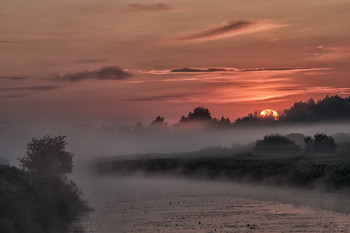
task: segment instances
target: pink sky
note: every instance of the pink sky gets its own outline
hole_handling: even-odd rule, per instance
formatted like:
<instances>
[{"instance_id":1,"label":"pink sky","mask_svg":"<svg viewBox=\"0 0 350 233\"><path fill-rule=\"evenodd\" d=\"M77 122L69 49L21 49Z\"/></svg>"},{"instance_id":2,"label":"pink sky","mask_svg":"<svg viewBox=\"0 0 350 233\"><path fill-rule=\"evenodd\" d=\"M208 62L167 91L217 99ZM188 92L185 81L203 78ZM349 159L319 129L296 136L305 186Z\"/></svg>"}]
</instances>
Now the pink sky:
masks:
<instances>
[{"instance_id":1,"label":"pink sky","mask_svg":"<svg viewBox=\"0 0 350 233\"><path fill-rule=\"evenodd\" d=\"M243 116L255 110L269 108L280 111L297 101L337 94L344 96L350 95L349 63L350 59L350 2L346 0L323 1L315 0L306 1L260 0L245 1L231 0L214 1L210 0L193 1L181 0L157 1L95 0L59 1L23 0L1 0L0 14L0 121L32 119L54 120L71 120L81 122L105 122L134 124L137 120L148 123L158 115L164 116L172 124L197 106L204 106L210 109L214 117L226 116L232 119Z\"/></svg>"}]
</instances>

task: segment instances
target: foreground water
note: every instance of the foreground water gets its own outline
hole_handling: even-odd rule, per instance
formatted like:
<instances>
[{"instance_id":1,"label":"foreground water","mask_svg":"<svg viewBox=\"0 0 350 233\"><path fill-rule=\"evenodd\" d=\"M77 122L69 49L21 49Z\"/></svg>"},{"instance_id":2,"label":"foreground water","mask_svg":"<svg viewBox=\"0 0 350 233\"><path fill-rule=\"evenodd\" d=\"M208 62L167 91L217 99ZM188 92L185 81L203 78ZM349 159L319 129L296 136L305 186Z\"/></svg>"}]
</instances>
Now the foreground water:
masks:
<instances>
[{"instance_id":1,"label":"foreground water","mask_svg":"<svg viewBox=\"0 0 350 233\"><path fill-rule=\"evenodd\" d=\"M89 203L95 210L82 220L82 224L86 232L103 232L107 233L122 232L207 232L249 232L253 231L260 232L349 232L350 226L350 201L347 195L340 195L270 187L238 184L182 180L159 178L141 178L91 177L87 179L81 179L77 182L82 188Z\"/></svg>"}]
</instances>

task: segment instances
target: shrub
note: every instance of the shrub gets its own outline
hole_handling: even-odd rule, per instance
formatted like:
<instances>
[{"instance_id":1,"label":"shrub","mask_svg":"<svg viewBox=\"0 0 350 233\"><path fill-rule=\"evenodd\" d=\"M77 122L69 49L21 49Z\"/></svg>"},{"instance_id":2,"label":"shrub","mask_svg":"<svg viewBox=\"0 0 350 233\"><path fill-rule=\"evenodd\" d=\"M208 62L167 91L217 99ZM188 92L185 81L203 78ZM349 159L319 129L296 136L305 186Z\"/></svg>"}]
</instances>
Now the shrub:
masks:
<instances>
[{"instance_id":1,"label":"shrub","mask_svg":"<svg viewBox=\"0 0 350 233\"><path fill-rule=\"evenodd\" d=\"M266 153L277 153L282 152L287 153L296 152L300 150L300 148L291 140L283 136L279 135L275 134L277 135L267 135L261 140L256 141L256 143L254 149L255 152Z\"/></svg>"},{"instance_id":2,"label":"shrub","mask_svg":"<svg viewBox=\"0 0 350 233\"><path fill-rule=\"evenodd\" d=\"M316 152L321 153L325 153L332 152L336 151L336 144L333 138L333 137L325 135L325 134L320 133L314 135L314 138L310 137L307 137L304 139L305 143L305 149L308 151Z\"/></svg>"}]
</instances>

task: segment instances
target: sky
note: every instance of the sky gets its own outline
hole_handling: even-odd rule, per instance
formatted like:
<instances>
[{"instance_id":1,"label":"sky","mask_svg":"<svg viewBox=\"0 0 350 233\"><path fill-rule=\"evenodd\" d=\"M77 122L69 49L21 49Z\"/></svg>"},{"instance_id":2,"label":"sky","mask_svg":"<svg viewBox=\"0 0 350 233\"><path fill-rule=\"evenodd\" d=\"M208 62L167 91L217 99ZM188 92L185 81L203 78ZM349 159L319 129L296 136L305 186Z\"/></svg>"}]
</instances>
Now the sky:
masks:
<instances>
[{"instance_id":1,"label":"sky","mask_svg":"<svg viewBox=\"0 0 350 233\"><path fill-rule=\"evenodd\" d=\"M164 116L169 123L175 123L195 107L202 106L209 108L213 117L225 116L233 120L256 110L271 109L278 111L289 107L295 102L310 98L319 99L327 95L350 96L350 22L350 0L297 0L293 1L279 0L222 0L218 1L206 0L131 1L119 0L0 0L0 122L71 121L80 123L131 124L140 121L149 123L158 115Z\"/></svg>"}]
</instances>

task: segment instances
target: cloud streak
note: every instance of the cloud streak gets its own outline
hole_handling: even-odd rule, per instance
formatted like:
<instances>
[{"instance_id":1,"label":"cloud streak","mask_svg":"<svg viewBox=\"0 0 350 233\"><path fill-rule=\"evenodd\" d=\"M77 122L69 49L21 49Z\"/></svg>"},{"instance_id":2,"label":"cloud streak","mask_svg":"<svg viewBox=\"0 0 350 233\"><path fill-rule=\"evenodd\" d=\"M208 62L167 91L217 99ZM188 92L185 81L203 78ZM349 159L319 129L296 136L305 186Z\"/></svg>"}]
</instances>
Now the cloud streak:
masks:
<instances>
[{"instance_id":1,"label":"cloud streak","mask_svg":"<svg viewBox=\"0 0 350 233\"><path fill-rule=\"evenodd\" d=\"M125 11L124 12L134 13L137 12L156 12L169 11L176 10L169 5L164 3L156 3L154 4L129 4L127 8L123 10Z\"/></svg>"},{"instance_id":2,"label":"cloud streak","mask_svg":"<svg viewBox=\"0 0 350 233\"><path fill-rule=\"evenodd\" d=\"M299 83L300 79L304 80L310 77L319 77L319 73L325 78L323 72L332 68L312 68L299 67L295 68L291 67L283 68L255 68L247 69L225 68L209 67L211 68L188 68L172 69L155 72L153 71L154 76L147 76L143 83L136 83L133 85L139 85L138 88L145 88L148 90L143 93L134 93L134 97L126 99L129 101L140 102L145 102L180 103L186 102L201 103L224 104L233 103L282 102L288 97L294 98L301 95L308 95L345 94L350 93L350 88L342 87L335 87L324 85L320 86L318 85L314 86L306 83ZM197 89L192 89L194 85ZM144 83L151 83L148 85Z\"/></svg>"},{"instance_id":3,"label":"cloud streak","mask_svg":"<svg viewBox=\"0 0 350 233\"><path fill-rule=\"evenodd\" d=\"M2 93L5 95L0 95L0 100L3 99L15 99L23 97L28 95L31 94L44 91L49 91L60 88L58 87L60 86L48 85L37 85L33 86L29 86L13 87L4 87L0 88L0 93Z\"/></svg>"},{"instance_id":4,"label":"cloud streak","mask_svg":"<svg viewBox=\"0 0 350 233\"><path fill-rule=\"evenodd\" d=\"M278 28L288 26L285 24L278 24L266 21L234 21L236 22L231 22L221 26L193 33L178 37L168 42L171 43L178 43L182 44L197 43L205 41L209 41L222 39L244 34L248 34Z\"/></svg>"},{"instance_id":5,"label":"cloud streak","mask_svg":"<svg viewBox=\"0 0 350 233\"><path fill-rule=\"evenodd\" d=\"M179 68L160 70L148 70L150 71L139 70L140 73L157 74L167 74L188 73L229 73L250 72L257 72L272 71L270 72L277 71L296 71L294 72L303 71L313 71L328 70L332 68L327 67L323 68L315 67L296 67L274 68L252 68L242 69L231 67L206 67L202 68L194 67L185 67L183 68Z\"/></svg>"},{"instance_id":6,"label":"cloud streak","mask_svg":"<svg viewBox=\"0 0 350 233\"><path fill-rule=\"evenodd\" d=\"M133 74L117 67L111 66L113 67L104 67L100 69L91 71L85 71L67 74L61 76L57 74L53 74L52 73L51 78L56 81L63 81L76 82L88 80L124 80L130 78Z\"/></svg>"},{"instance_id":7,"label":"cloud streak","mask_svg":"<svg viewBox=\"0 0 350 233\"><path fill-rule=\"evenodd\" d=\"M211 67L209 68L184 68L172 69L171 72L178 73L188 73L205 72L225 72L234 71L238 71L237 69L233 68L223 68Z\"/></svg>"},{"instance_id":8,"label":"cloud streak","mask_svg":"<svg viewBox=\"0 0 350 233\"><path fill-rule=\"evenodd\" d=\"M42 86L35 86L19 87L14 87L0 88L0 91L41 91L50 90L58 88L58 86L48 85L44 85Z\"/></svg>"},{"instance_id":9,"label":"cloud streak","mask_svg":"<svg viewBox=\"0 0 350 233\"><path fill-rule=\"evenodd\" d=\"M0 81L1 79L6 80L23 80L28 78L24 76L0 76Z\"/></svg>"},{"instance_id":10,"label":"cloud streak","mask_svg":"<svg viewBox=\"0 0 350 233\"><path fill-rule=\"evenodd\" d=\"M348 40L339 43L327 46L318 46L317 48L317 52L315 52L312 56L312 60L318 61L321 62L332 62L340 60L349 60L350 56L350 40Z\"/></svg>"}]
</instances>

